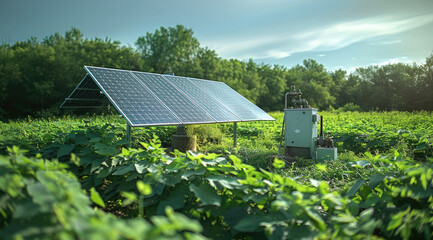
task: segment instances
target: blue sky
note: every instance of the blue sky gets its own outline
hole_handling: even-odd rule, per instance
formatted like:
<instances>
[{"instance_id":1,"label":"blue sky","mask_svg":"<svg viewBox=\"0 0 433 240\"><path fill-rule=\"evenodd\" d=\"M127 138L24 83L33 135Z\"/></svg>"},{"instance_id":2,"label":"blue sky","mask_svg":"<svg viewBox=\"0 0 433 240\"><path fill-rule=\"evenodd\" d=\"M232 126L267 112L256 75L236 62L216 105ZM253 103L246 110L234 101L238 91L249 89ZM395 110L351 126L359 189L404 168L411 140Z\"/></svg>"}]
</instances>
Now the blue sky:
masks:
<instances>
[{"instance_id":1,"label":"blue sky","mask_svg":"<svg viewBox=\"0 0 433 240\"><path fill-rule=\"evenodd\" d=\"M433 53L433 0L400 1L396 0L337 0L321 1L297 0L288 1L276 0L241 0L188 0L180 1L158 0L150 1L128 0L121 1L107 0L74 0L42 0L36 1L26 0L0 0L0 42L12 43L25 40L32 36L41 39L56 32L63 34L72 27L77 27L88 37L110 38L134 47L135 40L147 32L153 32L161 26L168 27L180 24L192 29L201 44L215 50L223 58L251 59L268 64L280 64L289 67L302 63L303 59L312 58L323 64L328 70L343 69L350 70L362 66L400 62L409 63L422 63L426 57Z\"/></svg>"}]
</instances>

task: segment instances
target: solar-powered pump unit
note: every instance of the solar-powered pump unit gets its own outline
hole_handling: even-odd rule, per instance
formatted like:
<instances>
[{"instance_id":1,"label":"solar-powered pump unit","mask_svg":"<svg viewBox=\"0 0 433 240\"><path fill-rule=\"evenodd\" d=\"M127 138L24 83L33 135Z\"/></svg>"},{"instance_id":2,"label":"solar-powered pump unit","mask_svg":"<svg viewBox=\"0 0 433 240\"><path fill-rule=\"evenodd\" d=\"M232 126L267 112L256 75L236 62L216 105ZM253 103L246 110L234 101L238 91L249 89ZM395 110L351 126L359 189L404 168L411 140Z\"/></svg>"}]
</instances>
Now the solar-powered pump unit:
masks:
<instances>
[{"instance_id":1,"label":"solar-powered pump unit","mask_svg":"<svg viewBox=\"0 0 433 240\"><path fill-rule=\"evenodd\" d=\"M224 83L215 81L161 74L88 66L84 66L87 74L70 95L62 104L60 108L88 108L101 107L113 105L116 109L126 120L126 138L130 143L131 128L136 127L178 125L178 132L173 136L174 142L180 146L189 145L181 140L185 138L184 126L191 124L227 123L233 123L236 131L236 122L257 121L274 121L274 119L261 109ZM236 132L234 131L234 141L236 146Z\"/></svg>"},{"instance_id":2,"label":"solar-powered pump unit","mask_svg":"<svg viewBox=\"0 0 433 240\"><path fill-rule=\"evenodd\" d=\"M317 109L311 107L306 100L301 98L302 93L299 89L298 92L293 85L291 91L285 94L285 103L283 127L284 141L284 159L292 159L295 157L301 157L322 160L337 160L337 149L334 147L332 137L329 136L325 139L323 135L323 117L320 117ZM288 106L288 97L291 97L291 106ZM319 123L321 127L320 135L318 136L318 128Z\"/></svg>"}]
</instances>

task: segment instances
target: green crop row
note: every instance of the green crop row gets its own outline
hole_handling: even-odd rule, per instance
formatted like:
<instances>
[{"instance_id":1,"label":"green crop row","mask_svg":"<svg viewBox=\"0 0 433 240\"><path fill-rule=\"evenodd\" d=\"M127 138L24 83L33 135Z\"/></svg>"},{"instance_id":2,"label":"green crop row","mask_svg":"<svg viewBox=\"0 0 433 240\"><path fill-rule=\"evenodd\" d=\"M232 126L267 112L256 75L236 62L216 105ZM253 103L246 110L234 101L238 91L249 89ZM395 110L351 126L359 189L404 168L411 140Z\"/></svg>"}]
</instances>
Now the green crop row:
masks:
<instances>
[{"instance_id":1,"label":"green crop row","mask_svg":"<svg viewBox=\"0 0 433 240\"><path fill-rule=\"evenodd\" d=\"M188 126L187 133L197 135L199 151L211 153L207 155L174 152L169 157L163 147L171 146L171 136L176 130L174 126L134 128L132 134L134 148L126 148L125 134L126 124L122 118L114 115L39 119L25 119L20 121L0 122L0 156L0 200L0 236L6 238L87 239L97 237L105 239L176 238L180 239L223 238L295 239L300 238L346 239L367 238L428 239L432 237L433 208L432 185L433 165L433 112L364 112L320 112L324 117L324 129L333 135L339 152L339 161L317 163L310 159L299 159L290 165L276 159L281 137L282 112L270 113L277 121L238 123L238 145L233 147L233 124L217 124Z\"/></svg>"},{"instance_id":2,"label":"green crop row","mask_svg":"<svg viewBox=\"0 0 433 240\"><path fill-rule=\"evenodd\" d=\"M340 112L336 111L330 112L320 112L324 117L324 133L331 132L340 152L352 152L359 154L366 152L392 153L396 150L404 156L419 160L425 160L433 156L433 112L427 112ZM270 114L277 120L273 122L254 122L238 123L238 147L233 149L233 124L216 124L189 126L188 133L198 135L198 144L200 152L225 152L236 153L253 165L258 164L263 155L276 155L281 137L281 131L283 116L283 112L275 112ZM84 130L88 127L102 127L109 123L116 129L115 136L124 137L126 129L126 122L116 115L107 115L105 116L71 117L44 119L27 119L19 121L12 121L5 123L0 122L0 153L5 153L7 146L22 146L36 154L40 149L49 145L54 142L62 142L72 130ZM164 127L156 127L134 128L132 133L133 146L139 146L138 142L146 142L151 139L154 133L160 138L163 146L168 148L171 144L171 135L177 130L173 125ZM260 155L259 159L254 158L256 154Z\"/></svg>"},{"instance_id":3,"label":"green crop row","mask_svg":"<svg viewBox=\"0 0 433 240\"><path fill-rule=\"evenodd\" d=\"M231 238L242 239L362 239L366 238L429 239L433 237L433 166L431 160L422 164L406 159L396 152L391 157L367 154L364 160L351 162L347 172L361 172L350 187L341 191L333 190L328 181L322 181L312 178L305 182L298 181L298 175L283 161L276 159L270 162L270 169L257 168L245 163L235 156L222 157L216 154L207 155L175 152L170 156L166 156L159 139L155 136L147 143L142 143L139 149L123 147L124 141L115 134L116 128L106 124L102 129L95 127L69 133L62 143L58 142L45 147L36 158L26 157L24 152L16 147L7 149L9 155L0 157L0 210L1 216L0 235L9 238L38 238L87 239L95 237L113 239L138 239L149 238L200 239L204 236L213 239ZM313 163L316 171L328 172L328 165ZM91 201L109 214L90 207ZM40 157L60 159L44 160Z\"/></svg>"}]
</instances>

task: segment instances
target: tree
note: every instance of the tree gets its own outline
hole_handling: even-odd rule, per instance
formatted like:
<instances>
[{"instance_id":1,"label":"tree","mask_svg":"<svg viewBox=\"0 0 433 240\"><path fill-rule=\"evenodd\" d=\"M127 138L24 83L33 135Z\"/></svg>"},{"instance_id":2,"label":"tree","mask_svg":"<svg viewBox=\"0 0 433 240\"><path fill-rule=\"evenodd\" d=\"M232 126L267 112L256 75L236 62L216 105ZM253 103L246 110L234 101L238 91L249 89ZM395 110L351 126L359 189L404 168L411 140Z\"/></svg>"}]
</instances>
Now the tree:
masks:
<instances>
[{"instance_id":1,"label":"tree","mask_svg":"<svg viewBox=\"0 0 433 240\"><path fill-rule=\"evenodd\" d=\"M60 104L76 86L85 73L82 66L89 65L138 70L143 68L143 61L138 53L131 48L120 46L120 42L112 41L108 39L85 39L78 29L73 28L63 36L57 33L47 37L41 43L33 37L26 41L18 42L11 46L4 44L0 46L0 87L2 91L0 98L0 117L12 118L25 116L47 108L57 109Z\"/></svg>"},{"instance_id":2,"label":"tree","mask_svg":"<svg viewBox=\"0 0 433 240\"><path fill-rule=\"evenodd\" d=\"M426 58L426 60L425 64L420 67L421 71L419 81L417 85L417 89L416 91L423 100L415 104L420 108L418 109L433 110L433 54L430 55L430 56Z\"/></svg>"},{"instance_id":3,"label":"tree","mask_svg":"<svg viewBox=\"0 0 433 240\"><path fill-rule=\"evenodd\" d=\"M158 73L174 73L178 75L187 75L189 72L189 67L194 66L194 58L198 55L200 46L199 42L193 35L193 31L181 25L177 25L176 27L172 27L166 28L162 27L153 33L148 33L144 36L138 38L136 45L150 71Z\"/></svg>"},{"instance_id":4,"label":"tree","mask_svg":"<svg viewBox=\"0 0 433 240\"><path fill-rule=\"evenodd\" d=\"M309 59L303 61L303 66L297 65L289 70L289 75L287 79L287 86L295 85L297 89L301 89L304 97L308 100L310 105L317 108L322 109L326 109L334 105L336 101L336 97L330 94L332 88L334 84L331 76L326 70L323 65L318 63L315 60Z\"/></svg>"},{"instance_id":5,"label":"tree","mask_svg":"<svg viewBox=\"0 0 433 240\"><path fill-rule=\"evenodd\" d=\"M260 107L267 111L271 111L282 110L284 107L284 95L287 90L286 77L287 71L284 67L279 65L275 65L272 67L269 65L262 65L257 69L262 82L264 83L259 99L258 103Z\"/></svg>"}]
</instances>

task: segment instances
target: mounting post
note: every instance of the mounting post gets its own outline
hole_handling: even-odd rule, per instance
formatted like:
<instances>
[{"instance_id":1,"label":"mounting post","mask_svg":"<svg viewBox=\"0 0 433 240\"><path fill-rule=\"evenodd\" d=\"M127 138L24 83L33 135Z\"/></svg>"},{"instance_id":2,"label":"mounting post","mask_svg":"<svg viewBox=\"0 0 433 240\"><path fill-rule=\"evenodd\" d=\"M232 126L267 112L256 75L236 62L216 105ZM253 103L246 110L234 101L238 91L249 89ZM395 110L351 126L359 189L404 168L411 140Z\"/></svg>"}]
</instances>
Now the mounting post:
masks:
<instances>
[{"instance_id":1,"label":"mounting post","mask_svg":"<svg viewBox=\"0 0 433 240\"><path fill-rule=\"evenodd\" d=\"M236 149L237 143L237 122L234 122L234 146Z\"/></svg>"},{"instance_id":2,"label":"mounting post","mask_svg":"<svg viewBox=\"0 0 433 240\"><path fill-rule=\"evenodd\" d=\"M131 127L127 122L126 124L126 139L128 143L128 147L130 148L131 146Z\"/></svg>"}]
</instances>

